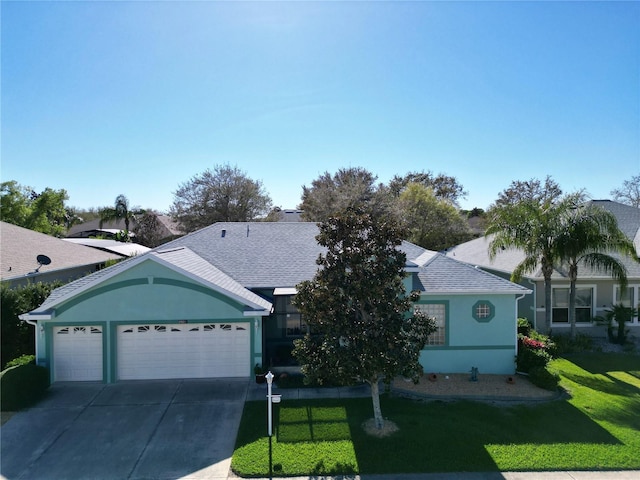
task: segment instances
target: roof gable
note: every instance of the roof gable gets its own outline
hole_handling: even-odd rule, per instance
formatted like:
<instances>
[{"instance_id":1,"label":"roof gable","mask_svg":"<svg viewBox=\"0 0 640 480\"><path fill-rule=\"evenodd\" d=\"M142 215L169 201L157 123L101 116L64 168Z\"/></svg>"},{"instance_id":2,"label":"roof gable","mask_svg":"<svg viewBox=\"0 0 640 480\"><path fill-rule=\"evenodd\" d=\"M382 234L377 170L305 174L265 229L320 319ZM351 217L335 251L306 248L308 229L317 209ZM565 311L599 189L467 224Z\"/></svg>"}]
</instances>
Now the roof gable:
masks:
<instances>
[{"instance_id":1,"label":"roof gable","mask_svg":"<svg viewBox=\"0 0 640 480\"><path fill-rule=\"evenodd\" d=\"M426 265L420 268L417 277L417 281L414 287L427 294L521 294L532 293L529 289L470 265L447 257L441 254L437 253Z\"/></svg>"},{"instance_id":2,"label":"roof gable","mask_svg":"<svg viewBox=\"0 0 640 480\"><path fill-rule=\"evenodd\" d=\"M127 260L89 276L83 278L54 290L44 303L31 313L40 314L50 311L59 305L96 287L146 261L153 261L208 288L235 300L246 307L245 314L257 313L262 314L269 313L271 309L271 303L243 287L237 282L187 248L174 248L150 252L144 255Z\"/></svg>"}]
</instances>

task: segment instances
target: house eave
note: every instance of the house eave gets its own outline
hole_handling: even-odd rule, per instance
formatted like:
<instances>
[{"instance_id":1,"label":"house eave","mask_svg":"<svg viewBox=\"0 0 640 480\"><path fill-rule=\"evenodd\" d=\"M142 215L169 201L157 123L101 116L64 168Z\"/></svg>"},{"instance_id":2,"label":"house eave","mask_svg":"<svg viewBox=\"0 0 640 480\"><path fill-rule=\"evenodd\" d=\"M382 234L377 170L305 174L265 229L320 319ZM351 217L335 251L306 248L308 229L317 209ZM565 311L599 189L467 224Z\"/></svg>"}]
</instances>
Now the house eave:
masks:
<instances>
[{"instance_id":1,"label":"house eave","mask_svg":"<svg viewBox=\"0 0 640 480\"><path fill-rule=\"evenodd\" d=\"M512 295L531 294L533 291L529 289L522 289L524 290L510 291L480 290L449 291L421 291L419 295L428 296L441 296L445 295L450 296L477 295Z\"/></svg>"}]
</instances>

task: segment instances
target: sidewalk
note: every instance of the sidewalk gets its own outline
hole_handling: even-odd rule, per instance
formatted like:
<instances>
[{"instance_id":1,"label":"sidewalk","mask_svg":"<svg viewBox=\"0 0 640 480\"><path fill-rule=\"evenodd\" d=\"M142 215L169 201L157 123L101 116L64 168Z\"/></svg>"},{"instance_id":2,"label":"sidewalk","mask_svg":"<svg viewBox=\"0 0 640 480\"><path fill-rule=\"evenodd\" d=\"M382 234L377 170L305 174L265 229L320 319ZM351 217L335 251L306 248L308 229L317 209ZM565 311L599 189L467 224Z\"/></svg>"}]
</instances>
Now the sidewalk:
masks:
<instances>
[{"instance_id":1,"label":"sidewalk","mask_svg":"<svg viewBox=\"0 0 640 480\"><path fill-rule=\"evenodd\" d=\"M391 475L373 475L339 476L335 477L323 476L295 477L286 477L286 480L638 480L640 476L640 471L610 471L606 472L600 471L568 471L566 472L476 472L442 473ZM229 480L238 480L239 477L231 475ZM266 479L253 479L257 480L268 480Z\"/></svg>"},{"instance_id":2,"label":"sidewalk","mask_svg":"<svg viewBox=\"0 0 640 480\"><path fill-rule=\"evenodd\" d=\"M300 477L286 477L287 480L640 480L640 471L556 471L552 472L466 472L444 473L401 474L338 476L321 476L317 475ZM340 398L357 398L370 396L370 390L368 385L352 387L281 389L274 384L272 388L272 393L281 395L287 399ZM267 390L267 384L250 383L247 394L247 401L266 400ZM230 471L228 480L236 480L241 479Z\"/></svg>"}]
</instances>

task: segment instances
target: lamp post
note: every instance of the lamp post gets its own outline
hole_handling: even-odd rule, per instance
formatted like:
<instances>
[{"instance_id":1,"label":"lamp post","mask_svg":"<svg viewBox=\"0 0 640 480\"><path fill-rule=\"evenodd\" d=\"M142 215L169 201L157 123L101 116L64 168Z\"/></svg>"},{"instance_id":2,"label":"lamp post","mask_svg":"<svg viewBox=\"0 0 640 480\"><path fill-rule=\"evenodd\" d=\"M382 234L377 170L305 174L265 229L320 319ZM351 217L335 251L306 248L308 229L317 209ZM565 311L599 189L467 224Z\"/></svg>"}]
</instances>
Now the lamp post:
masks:
<instances>
[{"instance_id":1,"label":"lamp post","mask_svg":"<svg viewBox=\"0 0 640 480\"><path fill-rule=\"evenodd\" d=\"M268 402L268 436L271 437L272 435L272 384L274 376L270 370L265 377L267 382L268 388L267 400Z\"/></svg>"}]
</instances>

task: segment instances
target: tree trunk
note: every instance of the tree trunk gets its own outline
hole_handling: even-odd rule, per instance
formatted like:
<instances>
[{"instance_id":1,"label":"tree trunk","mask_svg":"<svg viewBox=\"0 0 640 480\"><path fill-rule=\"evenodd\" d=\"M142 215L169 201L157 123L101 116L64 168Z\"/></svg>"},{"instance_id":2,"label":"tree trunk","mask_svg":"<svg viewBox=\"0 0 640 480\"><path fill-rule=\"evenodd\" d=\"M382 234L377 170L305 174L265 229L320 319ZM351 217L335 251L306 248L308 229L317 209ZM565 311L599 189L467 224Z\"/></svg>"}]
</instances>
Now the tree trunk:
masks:
<instances>
[{"instance_id":1,"label":"tree trunk","mask_svg":"<svg viewBox=\"0 0 640 480\"><path fill-rule=\"evenodd\" d=\"M551 312L552 312L551 285L551 277L547 278L545 274L544 288L545 292L545 317L544 334L549 336L551 329L551 321L552 317Z\"/></svg>"},{"instance_id":2,"label":"tree trunk","mask_svg":"<svg viewBox=\"0 0 640 480\"><path fill-rule=\"evenodd\" d=\"M380 405L379 388L379 383L378 378L370 382L371 392L373 407L375 424L377 429L382 429L384 426L384 420L382 414Z\"/></svg>"},{"instance_id":3,"label":"tree trunk","mask_svg":"<svg viewBox=\"0 0 640 480\"><path fill-rule=\"evenodd\" d=\"M576 335L576 312L575 312L576 294L577 267L570 266L569 269L570 286L569 297L569 308L568 317L570 325L570 338L575 341Z\"/></svg>"}]
</instances>

